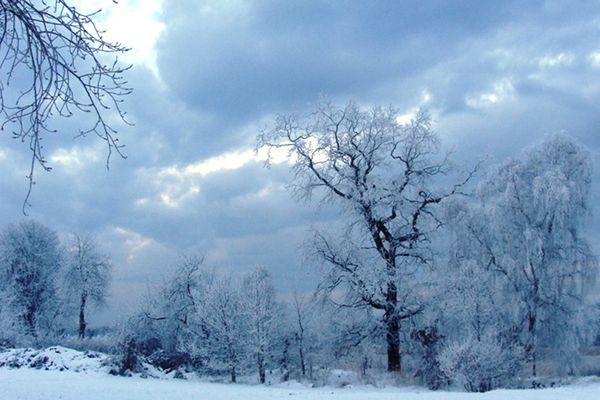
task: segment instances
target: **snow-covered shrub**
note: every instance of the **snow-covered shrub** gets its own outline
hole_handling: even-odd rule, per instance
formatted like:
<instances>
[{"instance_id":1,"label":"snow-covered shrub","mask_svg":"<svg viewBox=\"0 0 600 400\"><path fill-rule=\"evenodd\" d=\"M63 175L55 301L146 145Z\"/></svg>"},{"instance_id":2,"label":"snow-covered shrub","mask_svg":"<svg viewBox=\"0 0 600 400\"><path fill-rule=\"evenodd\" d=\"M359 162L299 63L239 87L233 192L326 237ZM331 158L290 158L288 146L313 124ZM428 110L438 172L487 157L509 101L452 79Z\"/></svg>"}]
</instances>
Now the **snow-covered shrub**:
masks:
<instances>
[{"instance_id":1,"label":"snow-covered shrub","mask_svg":"<svg viewBox=\"0 0 600 400\"><path fill-rule=\"evenodd\" d=\"M508 386L520 371L521 367L521 349L517 347L511 348L505 345L493 335L486 335L478 338L470 336L461 341L451 343L444 346L438 357L440 370L453 382L464 386L466 390L473 392L484 392L500 387Z\"/></svg>"},{"instance_id":2,"label":"snow-covered shrub","mask_svg":"<svg viewBox=\"0 0 600 400\"><path fill-rule=\"evenodd\" d=\"M350 385L355 384L360 380L356 372L347 370L334 369L329 372L326 383L330 386L340 387L344 387Z\"/></svg>"},{"instance_id":3,"label":"snow-covered shrub","mask_svg":"<svg viewBox=\"0 0 600 400\"><path fill-rule=\"evenodd\" d=\"M142 363L137 342L134 336L126 335L120 341L118 346L117 365L118 369L117 373L120 375L129 375L133 373L141 371Z\"/></svg>"},{"instance_id":4,"label":"snow-covered shrub","mask_svg":"<svg viewBox=\"0 0 600 400\"><path fill-rule=\"evenodd\" d=\"M186 367L193 365L193 360L190 354L183 352L167 352L160 350L154 352L146 359L149 363L163 370L168 373L174 371L178 370L179 368Z\"/></svg>"}]
</instances>

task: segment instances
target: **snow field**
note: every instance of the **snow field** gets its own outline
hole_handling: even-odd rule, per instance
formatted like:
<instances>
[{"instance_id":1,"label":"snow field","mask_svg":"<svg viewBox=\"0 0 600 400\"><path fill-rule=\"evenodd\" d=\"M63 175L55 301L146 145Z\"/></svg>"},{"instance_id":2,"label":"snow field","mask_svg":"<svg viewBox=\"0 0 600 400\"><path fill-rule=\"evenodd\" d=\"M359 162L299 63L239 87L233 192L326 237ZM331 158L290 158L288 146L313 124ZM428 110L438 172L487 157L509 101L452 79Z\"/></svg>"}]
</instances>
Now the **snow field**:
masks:
<instances>
[{"instance_id":1,"label":"snow field","mask_svg":"<svg viewBox=\"0 0 600 400\"><path fill-rule=\"evenodd\" d=\"M452 400L466 399L503 400L591 400L600 399L600 378L592 377L581 379L575 384L558 388L535 390L497 390L485 393L475 393L432 391L417 387L405 387L391 386L380 388L363 385L359 386L349 385L342 388L333 386L313 388L309 385L293 381L270 386L239 384L226 384L205 382L191 375L191 380L172 379L173 374L167 374L148 365L144 365L146 378L136 375L132 377L113 376L108 373L112 367L109 355L95 352L83 352L59 346L54 346L43 350L25 349L11 349L0 352L0 400L99 400L189 400L258 400L281 399L308 400L338 399L349 400ZM348 371L330 371L340 376L344 384L353 380Z\"/></svg>"},{"instance_id":2,"label":"snow field","mask_svg":"<svg viewBox=\"0 0 600 400\"><path fill-rule=\"evenodd\" d=\"M348 400L456 400L464 399L507 400L594 400L600 398L600 379L594 378L581 381L575 385L557 388L534 390L497 390L485 393L433 392L412 387L404 388L395 387L383 388L375 388L366 386L338 388L325 387L321 388L312 388L296 383L272 386L211 383L170 379L145 379L138 377L122 377L112 376L100 371L84 371L80 372L52 370L47 371L28 368L13 369L0 367L0 399L23 400L51 400L55 399L68 400L148 400L152 399L169 400L203 399L210 400L259 400L282 399L307 400L339 399Z\"/></svg>"}]
</instances>

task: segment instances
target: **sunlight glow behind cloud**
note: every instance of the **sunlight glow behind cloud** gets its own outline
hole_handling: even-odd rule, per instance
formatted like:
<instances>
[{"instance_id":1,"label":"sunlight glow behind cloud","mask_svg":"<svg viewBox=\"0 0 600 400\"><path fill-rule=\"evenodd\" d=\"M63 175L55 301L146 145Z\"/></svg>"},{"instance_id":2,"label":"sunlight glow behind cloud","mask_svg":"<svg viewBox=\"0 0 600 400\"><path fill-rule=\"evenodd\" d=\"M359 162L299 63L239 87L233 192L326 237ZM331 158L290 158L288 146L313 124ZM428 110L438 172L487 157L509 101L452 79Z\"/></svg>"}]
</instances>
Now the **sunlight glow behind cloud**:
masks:
<instances>
[{"instance_id":1,"label":"sunlight glow behind cloud","mask_svg":"<svg viewBox=\"0 0 600 400\"><path fill-rule=\"evenodd\" d=\"M111 41L119 42L132 49L122 57L125 63L131 63L135 66L143 65L152 71L155 77L160 79L160 73L157 63L157 51L156 47L158 39L165 29L165 25L160 19L164 0L128 0L113 4L109 4L99 15L100 27L106 31L106 38ZM98 10L98 2L94 0L75 0L79 7L87 12L92 12Z\"/></svg>"},{"instance_id":2,"label":"sunlight glow behind cloud","mask_svg":"<svg viewBox=\"0 0 600 400\"><path fill-rule=\"evenodd\" d=\"M76 146L69 149L59 148L50 155L49 159L52 164L59 164L66 172L73 173L80 169L88 167L101 159L101 154L92 147L81 148Z\"/></svg>"},{"instance_id":3,"label":"sunlight glow behind cloud","mask_svg":"<svg viewBox=\"0 0 600 400\"><path fill-rule=\"evenodd\" d=\"M575 63L576 59L574 55L570 53L561 52L561 53L546 56L541 58L539 62L540 67L545 68L564 67L573 65Z\"/></svg>"},{"instance_id":4,"label":"sunlight glow behind cloud","mask_svg":"<svg viewBox=\"0 0 600 400\"><path fill-rule=\"evenodd\" d=\"M516 91L510 78L505 78L500 80L499 80L494 83L491 91L482 93L477 95L469 95L466 99L466 104L472 108L484 108L489 107L506 100L513 96Z\"/></svg>"},{"instance_id":5,"label":"sunlight glow behind cloud","mask_svg":"<svg viewBox=\"0 0 600 400\"><path fill-rule=\"evenodd\" d=\"M183 166L170 166L162 168L152 174L157 197L158 203L169 208L178 209L189 200L201 192L202 179L212 174L240 169L251 163L263 163L267 161L268 155L267 150L263 148L257 151L252 149L232 151L194 163ZM279 164L292 161L289 157L286 149L276 149L271 152L271 164ZM145 197L136 200L135 205L140 206L147 206L153 203L150 198ZM262 196L266 195L263 189Z\"/></svg>"}]
</instances>

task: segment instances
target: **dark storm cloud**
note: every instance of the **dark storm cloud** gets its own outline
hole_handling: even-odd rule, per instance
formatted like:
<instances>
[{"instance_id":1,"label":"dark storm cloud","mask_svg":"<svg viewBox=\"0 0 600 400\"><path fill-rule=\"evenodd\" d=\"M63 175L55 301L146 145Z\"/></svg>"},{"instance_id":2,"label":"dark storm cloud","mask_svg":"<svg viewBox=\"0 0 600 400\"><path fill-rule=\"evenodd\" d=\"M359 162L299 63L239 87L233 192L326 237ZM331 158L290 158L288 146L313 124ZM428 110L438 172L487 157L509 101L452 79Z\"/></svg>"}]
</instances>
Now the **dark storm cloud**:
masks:
<instances>
[{"instance_id":1,"label":"dark storm cloud","mask_svg":"<svg viewBox=\"0 0 600 400\"><path fill-rule=\"evenodd\" d=\"M523 5L518 10L509 3L501 4L476 1L458 4L449 2L319 2L224 2L213 4L181 1L166 11L167 29L160 47L159 64L163 77L171 89L192 108L210 113L225 126L236 126L259 116L287 109L292 106L303 107L321 94L348 99L361 97L401 77L410 88L410 77L457 53L463 43L471 37L490 34L510 18L528 11ZM221 140L217 133L199 133L206 141Z\"/></svg>"}]
</instances>

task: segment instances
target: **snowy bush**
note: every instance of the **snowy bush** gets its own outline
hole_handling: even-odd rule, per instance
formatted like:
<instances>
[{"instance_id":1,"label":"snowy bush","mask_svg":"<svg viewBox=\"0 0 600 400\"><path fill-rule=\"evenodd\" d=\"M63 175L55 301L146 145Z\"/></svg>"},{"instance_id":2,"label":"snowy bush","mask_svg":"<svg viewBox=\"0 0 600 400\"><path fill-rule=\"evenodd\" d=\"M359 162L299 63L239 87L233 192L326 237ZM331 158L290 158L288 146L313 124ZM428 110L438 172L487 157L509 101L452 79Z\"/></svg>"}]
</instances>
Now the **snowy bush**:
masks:
<instances>
[{"instance_id":1,"label":"snowy bush","mask_svg":"<svg viewBox=\"0 0 600 400\"><path fill-rule=\"evenodd\" d=\"M356 384L359 380L358 375L353 371L334 369L329 372L326 383L330 386L340 387L344 387L352 384Z\"/></svg>"},{"instance_id":2,"label":"snowy bush","mask_svg":"<svg viewBox=\"0 0 600 400\"><path fill-rule=\"evenodd\" d=\"M473 392L483 392L509 385L520 371L521 363L521 352L519 348L510 348L503 345L494 335L486 335L479 338L471 336L459 342L450 343L443 348L438 358L440 370L452 381L457 384L463 385L466 390Z\"/></svg>"}]
</instances>

